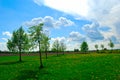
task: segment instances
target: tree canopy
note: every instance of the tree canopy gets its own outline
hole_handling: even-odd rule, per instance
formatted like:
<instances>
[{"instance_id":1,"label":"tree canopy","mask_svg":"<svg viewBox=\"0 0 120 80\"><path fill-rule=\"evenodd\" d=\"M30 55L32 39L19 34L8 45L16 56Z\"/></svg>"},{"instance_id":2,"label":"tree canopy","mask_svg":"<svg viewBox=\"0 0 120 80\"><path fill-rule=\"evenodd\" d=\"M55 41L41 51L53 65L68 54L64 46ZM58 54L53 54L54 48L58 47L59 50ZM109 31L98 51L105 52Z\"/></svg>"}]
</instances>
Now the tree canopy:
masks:
<instances>
[{"instance_id":1,"label":"tree canopy","mask_svg":"<svg viewBox=\"0 0 120 80\"><path fill-rule=\"evenodd\" d=\"M111 49L114 47L114 42L113 44L112 40L108 40L110 41L108 44Z\"/></svg>"},{"instance_id":2,"label":"tree canopy","mask_svg":"<svg viewBox=\"0 0 120 80\"><path fill-rule=\"evenodd\" d=\"M83 52L87 52L89 48L88 49L88 45L87 42L83 41L80 47L81 51Z\"/></svg>"},{"instance_id":3,"label":"tree canopy","mask_svg":"<svg viewBox=\"0 0 120 80\"><path fill-rule=\"evenodd\" d=\"M42 59L41 55L42 57L41 52L41 46L42 38L42 34L43 28L41 27L45 24L41 23L39 25L33 26L29 28L29 32L31 37L33 47L38 46L39 47L39 51L40 61L40 68L43 68Z\"/></svg>"},{"instance_id":4,"label":"tree canopy","mask_svg":"<svg viewBox=\"0 0 120 80\"><path fill-rule=\"evenodd\" d=\"M8 39L7 46L9 50L10 51L15 52L19 52L20 54L20 62L21 60L21 53L22 51L26 51L29 50L30 47L29 42L28 36L26 32L25 34L25 32L21 26L19 29L13 32L11 39Z\"/></svg>"}]
</instances>

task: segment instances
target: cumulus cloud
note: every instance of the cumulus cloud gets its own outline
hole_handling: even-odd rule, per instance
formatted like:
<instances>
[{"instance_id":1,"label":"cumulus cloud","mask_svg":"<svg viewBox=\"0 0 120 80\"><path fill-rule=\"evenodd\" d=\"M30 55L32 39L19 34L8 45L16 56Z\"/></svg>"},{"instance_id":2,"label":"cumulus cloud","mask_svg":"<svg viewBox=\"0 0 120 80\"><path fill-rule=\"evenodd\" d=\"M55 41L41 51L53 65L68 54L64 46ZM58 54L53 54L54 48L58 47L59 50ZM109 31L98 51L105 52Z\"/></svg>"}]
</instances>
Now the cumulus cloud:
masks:
<instances>
[{"instance_id":1,"label":"cumulus cloud","mask_svg":"<svg viewBox=\"0 0 120 80\"><path fill-rule=\"evenodd\" d=\"M56 21L55 26L60 26L64 25L65 26L69 26L74 25L74 21L73 23L72 21L67 19L64 17L60 17L58 21Z\"/></svg>"},{"instance_id":2,"label":"cumulus cloud","mask_svg":"<svg viewBox=\"0 0 120 80\"><path fill-rule=\"evenodd\" d=\"M7 36L10 37L13 35L8 31L4 32L2 34Z\"/></svg>"},{"instance_id":3,"label":"cumulus cloud","mask_svg":"<svg viewBox=\"0 0 120 80\"><path fill-rule=\"evenodd\" d=\"M69 26L73 26L74 24L74 22L70 20L65 18L66 17L61 17L57 20L50 16L45 16L44 18L40 17L36 18L34 18L30 21L25 22L24 25L28 26L32 26L37 25L41 23L44 23L44 27L49 28L58 28L62 26L66 26L64 27Z\"/></svg>"},{"instance_id":4,"label":"cumulus cloud","mask_svg":"<svg viewBox=\"0 0 120 80\"><path fill-rule=\"evenodd\" d=\"M51 41L55 42L53 41L57 40L61 42L65 42L66 40L66 38L64 37L59 37L55 38L51 38Z\"/></svg>"},{"instance_id":5,"label":"cumulus cloud","mask_svg":"<svg viewBox=\"0 0 120 80\"><path fill-rule=\"evenodd\" d=\"M3 51L7 51L8 49L7 48L6 43L1 43L0 41L0 50Z\"/></svg>"},{"instance_id":6,"label":"cumulus cloud","mask_svg":"<svg viewBox=\"0 0 120 80\"><path fill-rule=\"evenodd\" d=\"M120 0L113 0L115 1L111 0L103 0L95 1L97 0L93 0L89 1L89 6L91 7L89 11L89 14L88 15L90 19L92 19L97 20L100 24L102 26L107 26L111 28L111 33L115 34L113 35L120 39L120 35L118 34L120 34L120 30L118 29L119 27L118 26L120 22L120 15L119 17L120 9Z\"/></svg>"},{"instance_id":7,"label":"cumulus cloud","mask_svg":"<svg viewBox=\"0 0 120 80\"><path fill-rule=\"evenodd\" d=\"M84 25L82 29L84 30L87 36L88 37L92 40L103 40L104 38L104 37L99 30L99 26L100 27L98 23L94 22L95 23L89 24Z\"/></svg>"},{"instance_id":8,"label":"cumulus cloud","mask_svg":"<svg viewBox=\"0 0 120 80\"><path fill-rule=\"evenodd\" d=\"M51 1L47 0L34 0L34 3L35 1L38 5L42 3L43 5L57 10L70 14L74 16L75 15L79 17L87 17L84 19L95 20L102 26L107 26L111 28L112 28L112 33L113 33L118 37L120 37L120 31L118 29L117 23L118 25L120 22L120 15L119 17L120 9L120 0L98 0L100 1L92 0L83 0L85 1L81 0L55 0ZM62 7L61 5L62 3ZM78 17L77 19L79 19Z\"/></svg>"},{"instance_id":9,"label":"cumulus cloud","mask_svg":"<svg viewBox=\"0 0 120 80\"><path fill-rule=\"evenodd\" d=\"M33 0L37 2L34 3L37 3L39 5L43 4L45 6L61 11L67 13L71 15L76 16L75 18L80 19L83 17L86 19L91 21L92 22L94 23L90 24L87 24L83 26L83 29L86 34L86 38L87 36L91 41L87 41L91 44L90 45L94 44L93 41L94 40L97 43L105 42L104 43L107 47L109 39L112 39L117 46L118 48L118 42L120 42L120 24L120 15L119 17L120 9L120 0L55 0L51 1L47 0L43 0L41 3L41 0ZM63 25L65 26L64 22L62 22L63 20L59 18L58 20L52 19L52 17L50 21L54 24L48 23L46 24L55 28L56 28L57 28ZM69 40L77 42L81 40L82 41L80 38L81 37L83 37L84 40L84 36L80 34L81 35L77 35L80 33L71 32L71 33L67 39L68 40ZM44 21L43 18L42 21ZM97 21L95 22L93 21ZM77 36L81 36L79 37ZM55 26L56 24L56 27ZM105 27L106 26L108 27ZM73 35L75 36L72 36ZM76 38L77 37L79 38Z\"/></svg>"},{"instance_id":10,"label":"cumulus cloud","mask_svg":"<svg viewBox=\"0 0 120 80\"><path fill-rule=\"evenodd\" d=\"M73 41L77 42L81 42L85 41L85 37L81 34L78 32L72 31L69 35L69 36L68 40L69 38L69 42Z\"/></svg>"}]
</instances>

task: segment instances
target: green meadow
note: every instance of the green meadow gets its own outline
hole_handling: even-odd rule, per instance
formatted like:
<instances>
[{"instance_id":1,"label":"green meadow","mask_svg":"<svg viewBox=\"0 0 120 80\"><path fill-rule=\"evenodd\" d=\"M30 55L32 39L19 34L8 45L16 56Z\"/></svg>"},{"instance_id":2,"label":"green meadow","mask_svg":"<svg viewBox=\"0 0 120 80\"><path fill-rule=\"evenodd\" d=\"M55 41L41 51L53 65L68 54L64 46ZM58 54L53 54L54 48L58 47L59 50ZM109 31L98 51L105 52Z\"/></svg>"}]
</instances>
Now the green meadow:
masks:
<instances>
[{"instance_id":1,"label":"green meadow","mask_svg":"<svg viewBox=\"0 0 120 80\"><path fill-rule=\"evenodd\" d=\"M18 62L19 56L0 56L0 80L120 80L120 54L67 54L63 55L61 53L58 57L55 55L49 55L47 60L44 55L42 56L43 60L43 62L44 68L40 69L39 68L39 56L22 56L22 62Z\"/></svg>"}]
</instances>

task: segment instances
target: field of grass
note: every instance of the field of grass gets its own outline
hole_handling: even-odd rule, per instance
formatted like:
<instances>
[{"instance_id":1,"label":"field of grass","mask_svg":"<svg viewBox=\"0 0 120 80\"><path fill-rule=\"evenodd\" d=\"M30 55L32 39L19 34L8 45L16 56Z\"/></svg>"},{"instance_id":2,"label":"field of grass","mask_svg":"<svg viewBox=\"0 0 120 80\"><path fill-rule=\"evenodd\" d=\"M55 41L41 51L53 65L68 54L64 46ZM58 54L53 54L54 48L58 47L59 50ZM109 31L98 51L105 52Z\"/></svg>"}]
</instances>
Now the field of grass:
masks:
<instances>
[{"instance_id":1,"label":"field of grass","mask_svg":"<svg viewBox=\"0 0 120 80\"><path fill-rule=\"evenodd\" d=\"M19 63L20 62L17 62L19 58L19 56L1 56L0 59L0 80L120 80L120 54L67 54L63 55L59 55L58 57L55 55L48 56L48 59L44 59L46 58L43 56L43 60L44 68L42 69L38 69L39 65L39 56L23 56L22 58L23 62Z\"/></svg>"}]
</instances>

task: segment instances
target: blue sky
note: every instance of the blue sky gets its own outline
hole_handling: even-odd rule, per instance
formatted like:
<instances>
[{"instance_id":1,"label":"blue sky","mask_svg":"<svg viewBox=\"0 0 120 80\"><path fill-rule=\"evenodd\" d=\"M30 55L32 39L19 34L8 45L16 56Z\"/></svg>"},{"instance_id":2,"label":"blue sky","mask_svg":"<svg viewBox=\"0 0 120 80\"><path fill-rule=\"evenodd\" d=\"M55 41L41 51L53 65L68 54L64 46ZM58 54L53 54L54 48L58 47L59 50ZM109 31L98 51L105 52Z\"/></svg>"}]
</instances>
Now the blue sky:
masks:
<instances>
[{"instance_id":1,"label":"blue sky","mask_svg":"<svg viewBox=\"0 0 120 80\"><path fill-rule=\"evenodd\" d=\"M12 36L12 32L17 29L21 26L23 26L26 31L27 31L30 26L36 25L42 22L44 22L44 30L48 32L51 39L51 45L54 40L58 39L59 41L63 41L65 42L67 46L67 50L72 50L75 48L79 48L82 41L87 41L89 45L90 49L95 49L93 45L98 44L100 49L101 49L99 45L104 44L106 48L110 48L108 47L109 39L110 39L114 42L115 46L114 48L120 48L120 25L120 15L119 17L120 9L120 1L118 0L101 0L96 2L96 0L48 0L0 0L0 50L7 50L6 44L7 40L8 39Z\"/></svg>"}]
</instances>

